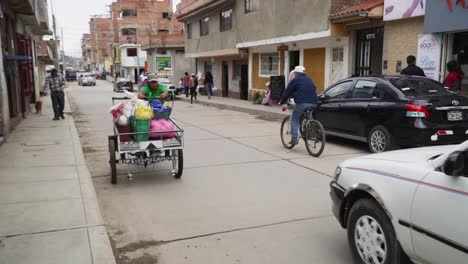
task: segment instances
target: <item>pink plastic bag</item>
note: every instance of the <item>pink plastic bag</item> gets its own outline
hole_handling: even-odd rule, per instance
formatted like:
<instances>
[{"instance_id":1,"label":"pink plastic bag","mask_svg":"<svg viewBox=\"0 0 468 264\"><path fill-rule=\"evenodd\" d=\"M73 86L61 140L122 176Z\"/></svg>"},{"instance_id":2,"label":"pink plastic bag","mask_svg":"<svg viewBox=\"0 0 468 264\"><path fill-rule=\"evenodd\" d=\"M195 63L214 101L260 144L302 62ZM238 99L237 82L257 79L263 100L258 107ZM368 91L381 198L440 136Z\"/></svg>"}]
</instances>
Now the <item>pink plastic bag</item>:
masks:
<instances>
[{"instance_id":1,"label":"pink plastic bag","mask_svg":"<svg viewBox=\"0 0 468 264\"><path fill-rule=\"evenodd\" d=\"M175 130L175 128L173 124L166 120L162 119L160 120L152 120L150 126L150 132L170 131ZM176 137L176 133L174 132L164 132L166 133L156 134L150 134L150 139L159 139L160 137L165 138L172 138Z\"/></svg>"}]
</instances>

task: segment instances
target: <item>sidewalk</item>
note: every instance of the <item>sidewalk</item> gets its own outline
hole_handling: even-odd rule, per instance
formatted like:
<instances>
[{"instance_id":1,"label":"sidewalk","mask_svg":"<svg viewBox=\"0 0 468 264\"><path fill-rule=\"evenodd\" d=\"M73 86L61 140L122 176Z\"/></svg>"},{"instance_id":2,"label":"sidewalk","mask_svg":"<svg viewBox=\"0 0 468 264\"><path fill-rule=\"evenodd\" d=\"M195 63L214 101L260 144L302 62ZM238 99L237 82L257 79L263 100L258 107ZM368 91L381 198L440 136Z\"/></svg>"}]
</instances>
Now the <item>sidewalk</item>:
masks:
<instances>
[{"instance_id":1,"label":"sidewalk","mask_svg":"<svg viewBox=\"0 0 468 264\"><path fill-rule=\"evenodd\" d=\"M268 118L281 119L289 115L289 112L282 112L281 107L276 105L274 106L270 106L258 105L254 104L250 101L228 98L224 97L212 96L210 100L206 96L202 96L198 95L196 103L217 108L236 111L257 115L261 115ZM185 94L179 94L177 97L178 100L181 100L186 102L190 102L190 97L186 99Z\"/></svg>"},{"instance_id":2,"label":"sidewalk","mask_svg":"<svg viewBox=\"0 0 468 264\"><path fill-rule=\"evenodd\" d=\"M53 114L49 97L44 97L43 115L30 114L27 119L22 121L0 149L0 264L31 264L53 264L77 263L82 264L115 264L113 253L100 213L92 180L86 165L73 119L70 115L66 115L66 120L52 121Z\"/></svg>"}]
</instances>

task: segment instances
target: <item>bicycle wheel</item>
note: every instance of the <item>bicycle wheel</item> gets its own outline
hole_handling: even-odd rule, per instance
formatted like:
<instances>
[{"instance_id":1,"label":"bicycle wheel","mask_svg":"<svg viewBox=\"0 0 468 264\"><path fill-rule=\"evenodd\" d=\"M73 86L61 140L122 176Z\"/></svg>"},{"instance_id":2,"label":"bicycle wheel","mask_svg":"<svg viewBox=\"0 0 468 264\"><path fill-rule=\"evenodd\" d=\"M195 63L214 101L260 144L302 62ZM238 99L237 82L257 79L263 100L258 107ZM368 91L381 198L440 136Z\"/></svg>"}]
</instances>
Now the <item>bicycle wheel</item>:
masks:
<instances>
[{"instance_id":1,"label":"bicycle wheel","mask_svg":"<svg viewBox=\"0 0 468 264\"><path fill-rule=\"evenodd\" d=\"M311 121L310 121L307 127L304 139L307 151L311 156L318 157L321 155L324 149L326 142L326 138L325 131L321 123L315 120Z\"/></svg>"},{"instance_id":2,"label":"bicycle wheel","mask_svg":"<svg viewBox=\"0 0 468 264\"><path fill-rule=\"evenodd\" d=\"M292 149L294 146L293 144L289 144L289 143L291 139L291 134L290 117L285 117L282 122L281 127L280 134L281 132L281 140L284 147L288 149Z\"/></svg>"}]
</instances>

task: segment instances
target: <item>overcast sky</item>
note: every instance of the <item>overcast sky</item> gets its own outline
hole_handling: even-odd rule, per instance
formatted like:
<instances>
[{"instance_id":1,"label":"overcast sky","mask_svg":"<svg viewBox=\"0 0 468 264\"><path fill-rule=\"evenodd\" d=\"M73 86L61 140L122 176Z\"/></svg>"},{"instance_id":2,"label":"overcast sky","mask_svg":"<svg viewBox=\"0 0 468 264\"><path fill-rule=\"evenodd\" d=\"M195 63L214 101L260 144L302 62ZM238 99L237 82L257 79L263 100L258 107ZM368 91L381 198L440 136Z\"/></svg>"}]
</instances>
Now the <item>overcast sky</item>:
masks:
<instances>
[{"instance_id":1,"label":"overcast sky","mask_svg":"<svg viewBox=\"0 0 468 264\"><path fill-rule=\"evenodd\" d=\"M49 13L52 13L51 5L53 5L53 10L56 16L57 22L57 35L61 35L61 28L63 28L65 54L69 56L81 57L81 37L83 33L89 33L89 25L88 23L91 15L109 14L109 7L106 7L115 1L111 0L81 0L77 1L61 0L49 0ZM181 0L174 0L174 10L176 4ZM52 29L52 19L50 19L50 25Z\"/></svg>"}]
</instances>

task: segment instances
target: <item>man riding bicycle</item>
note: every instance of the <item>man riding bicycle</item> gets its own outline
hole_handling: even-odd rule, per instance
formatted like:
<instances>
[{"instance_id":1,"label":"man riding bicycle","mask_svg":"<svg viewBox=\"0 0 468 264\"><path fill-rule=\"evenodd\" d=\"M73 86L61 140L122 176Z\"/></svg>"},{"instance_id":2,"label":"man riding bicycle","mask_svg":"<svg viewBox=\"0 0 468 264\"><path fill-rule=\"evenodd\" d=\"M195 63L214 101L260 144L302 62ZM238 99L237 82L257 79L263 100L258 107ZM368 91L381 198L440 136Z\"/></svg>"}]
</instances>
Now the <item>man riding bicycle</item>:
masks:
<instances>
[{"instance_id":1,"label":"man riding bicycle","mask_svg":"<svg viewBox=\"0 0 468 264\"><path fill-rule=\"evenodd\" d=\"M305 74L305 68L302 66L298 66L293 70L295 77L289 83L280 101L280 105L285 104L289 98L293 98L296 104L291 118L291 142L288 143L291 145L297 145L299 141L298 138L298 126L299 120L302 115L306 109L310 108L314 108L317 106L318 102L316 90L316 87L312 79Z\"/></svg>"}]
</instances>

